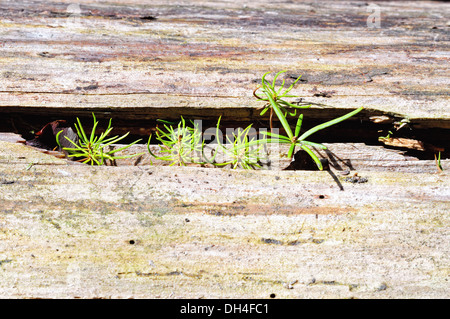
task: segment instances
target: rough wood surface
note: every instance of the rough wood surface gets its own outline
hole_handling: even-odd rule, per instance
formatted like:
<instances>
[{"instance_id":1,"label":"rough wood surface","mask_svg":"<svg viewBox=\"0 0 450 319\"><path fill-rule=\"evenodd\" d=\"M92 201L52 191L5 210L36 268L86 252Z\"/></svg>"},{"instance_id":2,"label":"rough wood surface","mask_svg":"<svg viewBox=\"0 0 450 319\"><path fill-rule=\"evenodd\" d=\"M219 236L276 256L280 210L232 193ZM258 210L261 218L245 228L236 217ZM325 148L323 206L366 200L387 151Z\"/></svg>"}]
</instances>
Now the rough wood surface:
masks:
<instances>
[{"instance_id":1,"label":"rough wood surface","mask_svg":"<svg viewBox=\"0 0 450 319\"><path fill-rule=\"evenodd\" d=\"M444 172L438 172L433 161L418 161L402 151L359 143L347 144L328 143L331 153L323 153L334 165L353 165L351 175L341 175L335 166L329 172L268 170L254 171L181 167L146 166L144 158L139 166L95 167L71 163L22 144L16 135L3 134L0 143L0 298L148 298L268 298L272 294L279 298L449 298L449 229L450 191L449 160L443 160ZM259 1L255 4L238 1L151 1L124 0L111 2L89 0L52 2L32 1L0 1L0 120L23 116L90 116L90 111L102 112L102 116L128 120L178 119L180 114L211 119L223 114L229 119L255 120L261 104L251 96L263 73L287 69L287 83L302 73L303 77L293 92L316 104L304 116L327 120L361 105L368 110L351 120L393 123L393 119L409 118L411 128L449 128L448 37L449 4L437 1L374 1L380 10L380 27L368 28L369 7L367 1Z\"/></svg>"},{"instance_id":2,"label":"rough wood surface","mask_svg":"<svg viewBox=\"0 0 450 319\"><path fill-rule=\"evenodd\" d=\"M304 75L294 92L308 100L335 108L353 109L361 106L408 118L421 125L448 128L450 115L448 81L448 21L450 5L444 2L410 1L375 2L380 12L379 27L372 27L367 18L375 11L365 1L330 1L274 2L266 0L253 4L239 1L225 2L206 1L174 2L158 1L146 4L139 1L102 2L83 0L78 6L71 1L52 2L42 1L15 2L6 0L0 4L0 111L7 112L18 106L30 113L77 114L92 110L116 112L127 118L177 117L189 107L198 115L233 115L233 109L245 107L250 114L260 103L251 96L263 73L288 69L287 81L292 83L293 77ZM327 111L317 116L332 117Z\"/></svg>"},{"instance_id":3,"label":"rough wood surface","mask_svg":"<svg viewBox=\"0 0 450 319\"><path fill-rule=\"evenodd\" d=\"M437 165L435 160L420 160L414 156L407 155L405 150L387 149L381 146L373 146L362 143L324 143L328 150L314 149L319 158L327 160L332 171L341 174L346 171L356 171L360 170L371 171L414 173L434 173L438 170ZM291 161L285 157L288 152L288 147L281 145L276 148L268 146L269 155L265 154L262 160L262 164L263 169L277 170L292 169L300 170L305 168L298 165L293 165L289 167ZM144 154L131 159L117 160L116 164L120 166L125 165L165 165L169 165L171 162L159 161L149 155L145 146L135 145L118 155L128 155L142 153ZM160 148L156 146L152 146L152 149L157 155ZM450 160L441 160L442 165L446 166ZM316 165L310 159L312 169L316 169ZM211 150L216 150L212 146Z\"/></svg>"},{"instance_id":4,"label":"rough wood surface","mask_svg":"<svg viewBox=\"0 0 450 319\"><path fill-rule=\"evenodd\" d=\"M268 298L272 294L280 298L448 298L450 176L446 173L437 174L374 172L359 171L359 175L367 179L366 183L345 182L341 177L342 191L327 172L283 171L252 171L220 169L165 167L93 167L74 165L54 165L54 161L64 161L18 144L0 142L0 155L17 154L17 148L26 148L25 157L14 162L0 162L0 298L62 297L67 298L185 298Z\"/></svg>"}]
</instances>

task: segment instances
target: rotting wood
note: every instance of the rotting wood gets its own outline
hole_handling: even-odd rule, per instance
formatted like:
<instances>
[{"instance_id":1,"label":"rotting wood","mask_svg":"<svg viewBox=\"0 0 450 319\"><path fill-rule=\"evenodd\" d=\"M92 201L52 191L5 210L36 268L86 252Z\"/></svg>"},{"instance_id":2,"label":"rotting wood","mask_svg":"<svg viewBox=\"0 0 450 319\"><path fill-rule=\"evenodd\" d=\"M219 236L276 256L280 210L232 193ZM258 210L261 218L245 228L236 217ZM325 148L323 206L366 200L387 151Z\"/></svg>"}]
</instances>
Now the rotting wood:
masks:
<instances>
[{"instance_id":1,"label":"rotting wood","mask_svg":"<svg viewBox=\"0 0 450 319\"><path fill-rule=\"evenodd\" d=\"M444 149L435 147L416 140L403 138L382 138L384 139L379 139L385 144L391 146L404 148L413 149L417 150L422 151L430 150L436 152L440 152L444 151Z\"/></svg>"}]
</instances>

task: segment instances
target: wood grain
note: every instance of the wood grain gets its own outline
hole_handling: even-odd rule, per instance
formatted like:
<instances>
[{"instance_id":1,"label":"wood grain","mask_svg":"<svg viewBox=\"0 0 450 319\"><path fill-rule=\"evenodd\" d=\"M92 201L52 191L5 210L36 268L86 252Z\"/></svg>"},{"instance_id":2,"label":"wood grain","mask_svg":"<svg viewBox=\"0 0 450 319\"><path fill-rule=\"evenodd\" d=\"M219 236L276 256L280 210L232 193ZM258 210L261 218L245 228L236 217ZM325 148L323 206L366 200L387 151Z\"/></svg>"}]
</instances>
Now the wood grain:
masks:
<instances>
[{"instance_id":1,"label":"wood grain","mask_svg":"<svg viewBox=\"0 0 450 319\"><path fill-rule=\"evenodd\" d=\"M448 35L445 15L449 12L449 4L441 2L408 1L378 2L381 14L380 28L369 28L367 22L370 12L365 2L345 1L309 1L273 4L265 0L255 4L203 1L167 4L163 2L141 3L137 1L113 2L80 1L78 7L70 2L28 1L24 3L4 2L0 3L0 72L0 110L7 113L15 107L23 107L27 113L35 109L54 113L85 112L95 110L107 112L126 111L119 113L131 119L137 116L166 113L167 118L178 116L170 113L179 108L190 108L201 116L216 108L233 109L242 107L252 109L261 105L251 97L263 73L270 71L288 70L286 77L288 83L300 75L304 76L294 92L306 100L336 108L352 109L360 106L408 118L426 127L449 127L448 86ZM324 97L319 92L334 92L330 97Z\"/></svg>"},{"instance_id":2,"label":"wood grain","mask_svg":"<svg viewBox=\"0 0 450 319\"><path fill-rule=\"evenodd\" d=\"M449 255L450 159L442 160L443 172L438 171L434 160L420 160L408 151L367 144L352 139L351 143L327 143L329 151L317 151L331 163L331 171L303 171L278 169L253 171L188 167L149 166L149 156L139 162L97 167L76 164L25 145L21 136L0 133L0 298L247 298L390 298L448 298ZM183 115L214 121L222 114L231 124L233 120L252 121L259 117L260 103L251 95L265 72L287 70L285 79L288 84L303 75L293 92L316 105L305 111L305 117L321 123L363 105L367 109L349 121L388 125L407 118L412 129L450 129L448 23L450 5L442 1L260 1L252 3L237 1L137 1L62 0L58 1L0 1L0 128L34 118L89 117L94 110L99 118L125 122L176 119ZM380 8L380 28L369 28L370 5ZM360 132L350 131L356 139Z\"/></svg>"}]
</instances>

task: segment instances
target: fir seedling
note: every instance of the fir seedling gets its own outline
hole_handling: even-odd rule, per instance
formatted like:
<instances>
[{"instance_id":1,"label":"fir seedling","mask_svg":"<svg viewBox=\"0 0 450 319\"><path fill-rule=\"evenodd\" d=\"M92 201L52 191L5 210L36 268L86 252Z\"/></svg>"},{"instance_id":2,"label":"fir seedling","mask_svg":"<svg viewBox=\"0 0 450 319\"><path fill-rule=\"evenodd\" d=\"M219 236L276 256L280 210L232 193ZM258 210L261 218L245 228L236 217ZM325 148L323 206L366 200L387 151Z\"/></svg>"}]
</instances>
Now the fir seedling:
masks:
<instances>
[{"instance_id":1,"label":"fir seedling","mask_svg":"<svg viewBox=\"0 0 450 319\"><path fill-rule=\"evenodd\" d=\"M300 80L301 76L298 77L288 88L283 91L285 83L285 79L283 79L281 86L277 90L275 87L277 78L281 74L286 72L286 70L277 72L272 82L270 82L264 78L271 72L265 73L262 78L262 84L252 94L259 100L268 102L262 107L263 109L260 114L261 116L265 114L270 109L270 128L272 132L273 126L272 121L274 112L273 103L276 103L279 109L283 112L285 117L288 114L295 117L297 113L297 109L308 108L312 105L300 105L294 104L285 100L285 98L294 98L299 97L294 95L288 94L293 88L298 81ZM260 88L264 96L262 97L258 96L256 93ZM288 109L294 108L293 112Z\"/></svg>"},{"instance_id":2,"label":"fir seedling","mask_svg":"<svg viewBox=\"0 0 450 319\"><path fill-rule=\"evenodd\" d=\"M226 138L227 144L222 144L217 138L218 145L212 161L214 161L217 155L219 149L223 151L225 159L225 162L221 163L213 162L214 165L221 166L231 165L233 169L240 167L246 169L262 168L259 163L262 156L262 141L258 141L254 138L249 139L249 132L252 126L251 124L244 129L240 128L237 131L237 135L234 131L232 134L233 136L231 139L227 134ZM219 127L221 118L219 118L216 131L216 137L219 136Z\"/></svg>"},{"instance_id":3,"label":"fir seedling","mask_svg":"<svg viewBox=\"0 0 450 319\"><path fill-rule=\"evenodd\" d=\"M380 141L388 140L391 139L391 135L393 135L393 132L392 131L388 131L388 132L387 136L381 136L377 139Z\"/></svg>"},{"instance_id":4,"label":"fir seedling","mask_svg":"<svg viewBox=\"0 0 450 319\"><path fill-rule=\"evenodd\" d=\"M160 143L160 151L163 155L159 156L153 153L150 148L151 134L148 140L147 147L149 153L157 159L171 162L170 166L174 165L183 166L189 163L195 163L202 164L201 154L204 146L204 142L202 139L202 134L198 126L194 122L194 127L190 127L186 125L185 120L181 116L181 120L175 130L172 125L163 124L166 131L158 127L156 131L156 138ZM169 123L165 121L161 121L164 123Z\"/></svg>"},{"instance_id":5,"label":"fir seedling","mask_svg":"<svg viewBox=\"0 0 450 319\"><path fill-rule=\"evenodd\" d=\"M273 132L261 132L272 138L265 140L269 143L282 143L291 144L288 153L288 158L292 158L294 154L295 148L297 146L307 152L315 162L320 170L324 169L319 159L309 147L317 147L323 149L327 149L323 144L306 141L305 139L316 132L343 121L360 112L364 108L362 107L357 109L345 115L330 121L323 123L312 128L307 131L300 136L299 136L303 119L303 113L298 118L294 133L293 133L283 112L276 102L272 100L271 103L274 110L286 132L287 136L271 133Z\"/></svg>"},{"instance_id":6,"label":"fir seedling","mask_svg":"<svg viewBox=\"0 0 450 319\"><path fill-rule=\"evenodd\" d=\"M270 143L282 143L291 144L288 153L288 157L292 159L296 145L309 154L315 162L320 170L324 169L319 159L310 148L311 146L326 149L323 144L306 141L305 139L314 133L345 120L361 111L362 107L338 118L316 126L299 136L303 119L303 114L299 114L294 134L292 131L287 120L287 115L296 116L296 109L293 113L288 111L289 107L296 108L306 108L312 105L300 106L288 102L283 99L287 97L291 98L296 96L288 94L293 87L300 78L297 78L291 86L283 92L285 81L283 80L281 87L277 90L275 87L277 76L287 71L281 71L276 74L274 79L271 83L265 79L266 75L270 72L264 74L262 78L262 91L266 97L260 97L255 93L259 88L254 91L254 96L260 100L268 102L261 113L262 116L270 107L271 112L270 123L271 132L261 132L270 137L264 141ZM277 116L283 127L287 135L285 136L273 133L272 120L272 112Z\"/></svg>"},{"instance_id":7,"label":"fir seedling","mask_svg":"<svg viewBox=\"0 0 450 319\"><path fill-rule=\"evenodd\" d=\"M440 172L443 172L444 170L441 163L441 153L439 150L438 155L438 157L436 157L436 154L434 154L437 167Z\"/></svg>"},{"instance_id":8,"label":"fir seedling","mask_svg":"<svg viewBox=\"0 0 450 319\"><path fill-rule=\"evenodd\" d=\"M107 129L99 136L96 136L95 133L98 123L94 114L92 112L94 124L90 136L87 136L79 118L77 118L77 122L75 125L79 141L75 142L68 137L64 136L73 146L72 148L64 147L62 149L68 153L67 157L75 158L80 162L95 165L103 165L106 160L112 160L129 158L140 155L144 153L129 155L117 156L116 153L125 149L139 142L140 138L132 143L116 149L109 149L112 144L116 144L121 140L128 136L129 132L119 137L118 136L107 138L107 137L111 132L113 128L111 126L112 119L110 119ZM61 146L59 139L59 135L64 131L60 130L56 135L56 141L61 149Z\"/></svg>"}]
</instances>

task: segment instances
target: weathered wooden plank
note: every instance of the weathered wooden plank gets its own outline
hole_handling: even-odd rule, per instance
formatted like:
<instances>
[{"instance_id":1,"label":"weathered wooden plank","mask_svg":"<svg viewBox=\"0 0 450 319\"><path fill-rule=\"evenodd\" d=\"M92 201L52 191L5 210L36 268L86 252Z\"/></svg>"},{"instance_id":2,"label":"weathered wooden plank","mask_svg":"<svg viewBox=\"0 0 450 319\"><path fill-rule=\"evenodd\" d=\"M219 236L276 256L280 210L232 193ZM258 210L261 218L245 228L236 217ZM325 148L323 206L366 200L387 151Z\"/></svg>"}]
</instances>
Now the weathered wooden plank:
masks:
<instances>
[{"instance_id":1,"label":"weathered wooden plank","mask_svg":"<svg viewBox=\"0 0 450 319\"><path fill-rule=\"evenodd\" d=\"M74 164L18 143L0 142L0 296L13 298L34 297L164 297L203 297L268 298L271 294L283 298L448 298L450 182L448 172L449 160L443 160L444 172L438 174L433 161L416 161L400 152L375 146L328 144L336 164L344 166L349 160L365 183L351 182L333 168L331 172L261 170L257 171L149 166L92 167ZM164 1L144 2L129 0L111 3L81 0L79 9L72 1L0 2L0 119L10 118L9 114L78 116L101 110L103 118L113 116L128 120L178 119L181 114L215 119L222 114L252 122L259 114L252 93L264 72L288 69L286 80L290 84L297 75L304 75L294 91L306 100L328 105L307 110L304 116L327 120L361 105L369 109L352 121L386 113L393 119L409 118L415 128L449 128L448 87L448 4L441 2L379 1L381 27L369 28L366 1L276 2L264 0L257 3L197 1L168 4ZM409 169L411 173L391 172L393 168Z\"/></svg>"},{"instance_id":2,"label":"weathered wooden plank","mask_svg":"<svg viewBox=\"0 0 450 319\"><path fill-rule=\"evenodd\" d=\"M186 297L195 298L267 298L272 294L279 298L448 298L449 230L450 181L448 173L434 174L411 174L359 171L360 176L368 179L366 183L343 182L342 191L327 172L263 171L170 167L96 167L68 165L34 165L29 168L23 163L0 163L0 297L6 298L50 297L81 298L137 298L141 297L170 298ZM54 157L33 151L50 159Z\"/></svg>"},{"instance_id":3,"label":"weathered wooden plank","mask_svg":"<svg viewBox=\"0 0 450 319\"><path fill-rule=\"evenodd\" d=\"M70 3L30 1L25 3L2 2L0 33L1 37L0 68L2 73L0 103L5 112L12 106L41 106L82 110L93 108L114 110L147 108L147 113L155 109L198 107L202 109L243 106L254 108L256 104L251 95L262 74L267 71L288 70L287 81L303 73L304 78L295 90L297 94L312 102L327 104L334 108L352 108L363 106L411 118L448 119L448 52L446 26L450 5L440 2L377 2L380 13L380 27L369 28L367 20L371 12L365 2L343 1L310 1L272 5L270 1L259 1L258 5L201 1L190 4L167 4L163 2L148 4L137 2L99 4L91 1L81 1L79 8Z\"/></svg>"}]
</instances>

